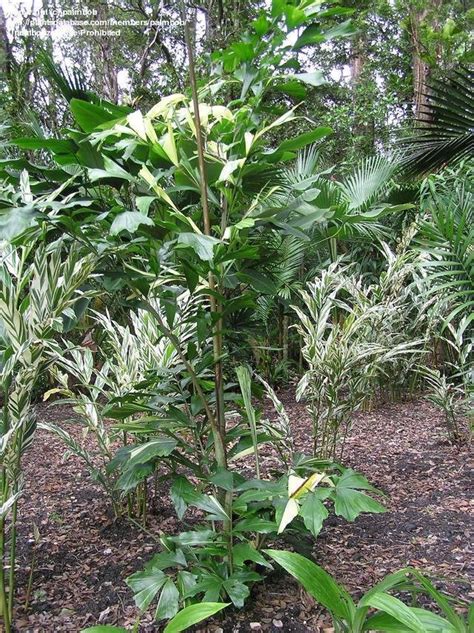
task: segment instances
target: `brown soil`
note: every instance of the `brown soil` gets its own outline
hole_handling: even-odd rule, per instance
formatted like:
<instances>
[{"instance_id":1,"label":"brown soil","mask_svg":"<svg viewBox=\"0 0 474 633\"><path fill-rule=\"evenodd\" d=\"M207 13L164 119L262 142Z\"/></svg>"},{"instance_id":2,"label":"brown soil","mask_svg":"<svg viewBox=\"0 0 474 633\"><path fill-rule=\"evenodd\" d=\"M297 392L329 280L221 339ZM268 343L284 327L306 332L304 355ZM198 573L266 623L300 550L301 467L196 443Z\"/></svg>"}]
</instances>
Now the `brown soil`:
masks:
<instances>
[{"instance_id":1,"label":"brown soil","mask_svg":"<svg viewBox=\"0 0 474 633\"><path fill-rule=\"evenodd\" d=\"M365 474L371 482L387 494L388 513L362 516L352 524L331 515L318 539L299 540L296 547L303 553L310 555L357 596L386 574L407 565L413 565L441 580L442 586L459 598L471 600L474 596L470 582L473 501L471 472L472 462L469 448L453 446L446 441L440 414L426 402L420 401L385 406L374 412L357 414L349 437L344 462ZM25 460L25 490L20 503L17 631L74 633L85 627L100 623L132 627L137 616L131 592L123 581L129 574L141 568L157 549L156 538L159 532L171 532L179 530L173 507L164 490L154 514L150 518L146 533L127 521L112 522L105 495L90 479L81 462L73 457L63 462L64 445L55 437L40 430ZM222 620L216 620L200 631L253 631L318 632L331 625L326 615L290 578L275 570L263 584L256 586L244 610L227 612ZM282 396L293 423L299 450L309 450L310 428L304 405L296 404L290 392ZM34 545L33 523L38 527L40 534L29 611L23 609ZM48 407L39 405L39 419L61 421L71 417L71 411L63 406ZM144 633L162 630L147 613L139 630Z\"/></svg>"}]
</instances>

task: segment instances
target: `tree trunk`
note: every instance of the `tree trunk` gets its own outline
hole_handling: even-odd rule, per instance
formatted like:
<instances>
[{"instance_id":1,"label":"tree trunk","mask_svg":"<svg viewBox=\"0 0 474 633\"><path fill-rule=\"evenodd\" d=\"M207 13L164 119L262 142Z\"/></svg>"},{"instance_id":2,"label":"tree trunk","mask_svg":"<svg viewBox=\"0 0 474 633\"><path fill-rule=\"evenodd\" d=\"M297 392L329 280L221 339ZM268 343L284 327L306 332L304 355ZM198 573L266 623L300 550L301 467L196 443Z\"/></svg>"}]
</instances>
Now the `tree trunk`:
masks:
<instances>
[{"instance_id":1,"label":"tree trunk","mask_svg":"<svg viewBox=\"0 0 474 633\"><path fill-rule=\"evenodd\" d=\"M367 121L364 112L364 84L367 82L364 76L364 72L366 65L366 52L367 42L364 34L362 34L354 40L352 50L350 63L351 75L352 101L354 115L353 126L353 132L356 140L355 147L365 154L373 152L375 143L374 134L375 125L373 120Z\"/></svg>"},{"instance_id":2,"label":"tree trunk","mask_svg":"<svg viewBox=\"0 0 474 633\"><path fill-rule=\"evenodd\" d=\"M0 3L0 68L7 78L10 79L14 65L14 60L10 42L8 36L5 13L4 12L3 7Z\"/></svg>"},{"instance_id":3,"label":"tree trunk","mask_svg":"<svg viewBox=\"0 0 474 633\"><path fill-rule=\"evenodd\" d=\"M100 58L99 63L101 67L99 71L102 78L102 93L113 103L117 103L118 99L118 84L117 69L114 60L114 51L111 37L106 36L101 38L99 42L100 54ZM98 12L97 19L107 21L110 17L107 5L101 3L98 7Z\"/></svg>"},{"instance_id":4,"label":"tree trunk","mask_svg":"<svg viewBox=\"0 0 474 633\"><path fill-rule=\"evenodd\" d=\"M424 47L422 39L422 27L426 21L430 21L432 27L436 27L438 23L439 10L442 4L442 0L432 0L432 2L421 9L412 6L410 13L410 32L412 48L413 92L413 98L414 114L415 120L422 121L428 121L430 117L428 105L429 105L429 91L428 84L432 71L430 64L424 60Z\"/></svg>"}]
</instances>

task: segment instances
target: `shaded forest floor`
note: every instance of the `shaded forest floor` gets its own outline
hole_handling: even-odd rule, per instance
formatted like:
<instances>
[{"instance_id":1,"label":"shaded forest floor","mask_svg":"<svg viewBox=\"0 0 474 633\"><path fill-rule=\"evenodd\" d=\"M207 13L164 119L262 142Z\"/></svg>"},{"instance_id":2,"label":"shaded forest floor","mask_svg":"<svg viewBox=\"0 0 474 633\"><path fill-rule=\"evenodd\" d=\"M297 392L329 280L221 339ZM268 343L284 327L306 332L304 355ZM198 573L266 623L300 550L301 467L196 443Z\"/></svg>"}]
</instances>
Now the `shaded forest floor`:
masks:
<instances>
[{"instance_id":1,"label":"shaded forest floor","mask_svg":"<svg viewBox=\"0 0 474 633\"><path fill-rule=\"evenodd\" d=\"M441 579L442 586L463 599L473 600L471 561L473 501L470 453L469 448L452 446L446 441L439 413L425 401L418 401L384 406L376 411L357 415L348 441L344 463L364 473L372 483L387 494L385 514L363 515L354 524L330 515L319 538L301 544L314 559L357 595L386 574L407 565L416 566ZM137 616L131 593L124 581L129 574L141 568L157 549L153 534L178 530L174 510L165 490L145 533L127 521L112 522L104 494L90 479L81 462L72 457L63 463L64 446L57 438L39 430L34 444L25 460L25 490L20 506L17 630L32 632L75 632L98 623L132 626ZM331 625L326 615L291 579L276 571L255 588L244 611L225 611L226 617L199 630L216 632L259 631L318 632ZM293 423L298 449L309 452L310 425L303 405L296 404L288 392L282 396ZM29 611L23 609L33 548L33 523L40 533ZM39 419L60 421L71 417L71 411L61 406L47 408L39 405ZM146 615L139 631L146 633L162 630Z\"/></svg>"}]
</instances>

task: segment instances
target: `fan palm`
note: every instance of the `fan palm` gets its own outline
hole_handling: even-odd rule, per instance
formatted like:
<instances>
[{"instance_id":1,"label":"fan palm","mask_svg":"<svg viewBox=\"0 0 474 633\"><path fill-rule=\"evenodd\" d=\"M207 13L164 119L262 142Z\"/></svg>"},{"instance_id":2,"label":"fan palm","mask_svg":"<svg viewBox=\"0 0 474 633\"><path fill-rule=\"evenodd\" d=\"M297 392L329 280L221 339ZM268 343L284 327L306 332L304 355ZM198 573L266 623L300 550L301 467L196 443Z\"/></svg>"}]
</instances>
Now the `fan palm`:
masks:
<instances>
[{"instance_id":1,"label":"fan palm","mask_svg":"<svg viewBox=\"0 0 474 633\"><path fill-rule=\"evenodd\" d=\"M65 99L69 102L74 98L92 102L99 102L98 97L88 89L84 75L79 69L75 68L71 71L67 69L63 70L61 66L55 62L51 54L43 49L38 54L38 61L41 65L45 75L50 82L55 85Z\"/></svg>"},{"instance_id":2,"label":"fan palm","mask_svg":"<svg viewBox=\"0 0 474 633\"><path fill-rule=\"evenodd\" d=\"M448 164L453 164L461 159L474 156L474 70L470 68L463 68L455 72L448 80L432 80L428 97L428 103L422 111L423 120L417 121L413 137L404 140L402 144L407 150L407 156L404 161L404 166L407 173L411 175L421 175L438 169Z\"/></svg>"}]
</instances>

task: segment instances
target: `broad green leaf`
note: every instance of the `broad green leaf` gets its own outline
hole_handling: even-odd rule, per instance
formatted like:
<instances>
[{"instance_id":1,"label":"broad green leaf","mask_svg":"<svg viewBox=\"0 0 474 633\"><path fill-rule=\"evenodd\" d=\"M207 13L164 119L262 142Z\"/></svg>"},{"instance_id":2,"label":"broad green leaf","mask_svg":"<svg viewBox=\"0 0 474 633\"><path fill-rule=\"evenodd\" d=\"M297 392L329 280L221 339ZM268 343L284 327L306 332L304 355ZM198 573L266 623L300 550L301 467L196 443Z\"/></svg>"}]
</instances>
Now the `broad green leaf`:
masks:
<instances>
[{"instance_id":1,"label":"broad green leaf","mask_svg":"<svg viewBox=\"0 0 474 633\"><path fill-rule=\"evenodd\" d=\"M342 516L349 521L354 521L362 512L381 513L386 512L386 509L378 502L367 495L354 489L347 488L337 489L336 486L335 499L335 512L338 516Z\"/></svg>"},{"instance_id":2,"label":"broad green leaf","mask_svg":"<svg viewBox=\"0 0 474 633\"><path fill-rule=\"evenodd\" d=\"M271 26L271 22L269 21L264 13L261 13L257 19L254 22L250 23L257 35L262 36L266 34Z\"/></svg>"},{"instance_id":3,"label":"broad green leaf","mask_svg":"<svg viewBox=\"0 0 474 633\"><path fill-rule=\"evenodd\" d=\"M170 494L178 517L181 520L184 515L189 504L199 498L200 493L196 491L194 486L183 476L177 476L172 483L170 490Z\"/></svg>"},{"instance_id":4,"label":"broad green leaf","mask_svg":"<svg viewBox=\"0 0 474 633\"><path fill-rule=\"evenodd\" d=\"M237 608L242 608L246 600L250 594L250 590L248 586L242 582L237 578L230 577L221 584L229 597Z\"/></svg>"},{"instance_id":5,"label":"broad green leaf","mask_svg":"<svg viewBox=\"0 0 474 633\"><path fill-rule=\"evenodd\" d=\"M130 233L135 233L140 225L147 225L154 226L153 220L140 212L134 211L127 211L116 216L110 228L110 235L116 235L123 231L127 231Z\"/></svg>"},{"instance_id":6,"label":"broad green leaf","mask_svg":"<svg viewBox=\"0 0 474 633\"><path fill-rule=\"evenodd\" d=\"M315 87L326 84L328 83L322 71L317 70L312 72L303 73L292 75L297 80Z\"/></svg>"},{"instance_id":7,"label":"broad green leaf","mask_svg":"<svg viewBox=\"0 0 474 633\"><path fill-rule=\"evenodd\" d=\"M129 173L108 157L104 156L104 169L98 169L96 168L88 169L89 177L93 182L99 179L104 178L116 178L132 182L135 180L134 176Z\"/></svg>"},{"instance_id":8,"label":"broad green leaf","mask_svg":"<svg viewBox=\"0 0 474 633\"><path fill-rule=\"evenodd\" d=\"M218 487L228 491L234 491L234 479L238 474L223 468L219 468L214 474L209 477L209 481Z\"/></svg>"},{"instance_id":9,"label":"broad green leaf","mask_svg":"<svg viewBox=\"0 0 474 633\"><path fill-rule=\"evenodd\" d=\"M423 626L424 633L460 633L460 629L457 628L445 619L436 614L420 608L411 607L411 611L419 620ZM383 612L379 612L366 620L363 629L365 631L383 631L389 633L405 633L407 629L406 625L391 615Z\"/></svg>"},{"instance_id":10,"label":"broad green leaf","mask_svg":"<svg viewBox=\"0 0 474 633\"><path fill-rule=\"evenodd\" d=\"M164 437L164 438L151 440L142 444L138 444L131 446L124 446L118 450L110 465L111 470L119 464L126 464L127 468L130 468L137 464L144 464L149 461L158 457L165 457L171 454L178 444L176 440Z\"/></svg>"},{"instance_id":11,"label":"broad green leaf","mask_svg":"<svg viewBox=\"0 0 474 633\"><path fill-rule=\"evenodd\" d=\"M231 603L202 603L189 606L180 611L167 625L164 630L164 633L178 633L186 630L192 626L214 615L228 606Z\"/></svg>"},{"instance_id":12,"label":"broad green leaf","mask_svg":"<svg viewBox=\"0 0 474 633\"><path fill-rule=\"evenodd\" d=\"M187 546L206 545L211 544L215 541L216 533L212 530L206 530L198 530L192 531L182 532L178 535L170 538L171 541L183 547Z\"/></svg>"},{"instance_id":13,"label":"broad green leaf","mask_svg":"<svg viewBox=\"0 0 474 633\"><path fill-rule=\"evenodd\" d=\"M81 629L81 633L128 633L127 629L120 627L109 625L98 625L85 629Z\"/></svg>"},{"instance_id":14,"label":"broad green leaf","mask_svg":"<svg viewBox=\"0 0 474 633\"><path fill-rule=\"evenodd\" d=\"M214 520L225 521L229 519L227 514L222 506L216 498L212 495L208 495L202 494L197 499L192 501L192 505L210 514Z\"/></svg>"},{"instance_id":15,"label":"broad green leaf","mask_svg":"<svg viewBox=\"0 0 474 633\"><path fill-rule=\"evenodd\" d=\"M0 240L10 241L19 235L28 228L35 224L35 219L39 214L34 205L26 205L28 206L21 207L5 208L0 210Z\"/></svg>"},{"instance_id":16,"label":"broad green leaf","mask_svg":"<svg viewBox=\"0 0 474 633\"><path fill-rule=\"evenodd\" d=\"M306 132L291 139L286 140L281 143L275 151L274 153L286 151L296 151L332 133L332 129L328 127L318 127L313 130Z\"/></svg>"},{"instance_id":17,"label":"broad green leaf","mask_svg":"<svg viewBox=\"0 0 474 633\"><path fill-rule=\"evenodd\" d=\"M306 98L307 94L307 89L299 80L294 79L292 80L288 80L280 83L280 82L272 86L273 90L284 93L297 100L302 101Z\"/></svg>"},{"instance_id":18,"label":"broad green leaf","mask_svg":"<svg viewBox=\"0 0 474 633\"><path fill-rule=\"evenodd\" d=\"M232 176L234 172L242 167L245 162L245 158L237 159L228 161L223 167L220 174L217 182L232 182Z\"/></svg>"},{"instance_id":19,"label":"broad green leaf","mask_svg":"<svg viewBox=\"0 0 474 633\"><path fill-rule=\"evenodd\" d=\"M328 510L322 502L312 491L305 496L299 512L303 519L306 527L315 537L317 537L322 527L324 521L328 516Z\"/></svg>"},{"instance_id":20,"label":"broad green leaf","mask_svg":"<svg viewBox=\"0 0 474 633\"><path fill-rule=\"evenodd\" d=\"M302 584L306 591L312 595L317 601L338 617L349 623L351 619L351 613L355 606L350 596L344 588L336 583L330 575L324 570L313 562L298 554L290 552L273 550L265 550L266 553Z\"/></svg>"},{"instance_id":21,"label":"broad green leaf","mask_svg":"<svg viewBox=\"0 0 474 633\"><path fill-rule=\"evenodd\" d=\"M314 24L307 27L303 32L296 42L293 47L294 50L298 50L306 45L317 44L337 38L350 37L356 33L356 29L355 28L349 19L326 31L322 31L320 27Z\"/></svg>"},{"instance_id":22,"label":"broad green leaf","mask_svg":"<svg viewBox=\"0 0 474 633\"><path fill-rule=\"evenodd\" d=\"M147 215L150 207L153 201L157 198L153 196L136 196L135 203L137 208L142 214Z\"/></svg>"},{"instance_id":23,"label":"broad green leaf","mask_svg":"<svg viewBox=\"0 0 474 633\"><path fill-rule=\"evenodd\" d=\"M359 604L361 606L369 606L384 612L390 615L394 618L399 621L407 627L409 631L416 633L426 633L424 626L412 608L408 607L400 600L388 594L380 592L380 593L371 594L362 598Z\"/></svg>"},{"instance_id":24,"label":"broad green leaf","mask_svg":"<svg viewBox=\"0 0 474 633\"><path fill-rule=\"evenodd\" d=\"M116 483L116 487L123 492L128 492L136 488L136 486L152 473L154 469L153 464L149 463L145 464L138 464L130 468L126 468L119 478Z\"/></svg>"},{"instance_id":25,"label":"broad green leaf","mask_svg":"<svg viewBox=\"0 0 474 633\"><path fill-rule=\"evenodd\" d=\"M128 577L126 580L127 585L131 588L134 593L134 599L137 606L141 611L145 611L168 579L168 577L160 569L150 566L143 571L137 572Z\"/></svg>"},{"instance_id":26,"label":"broad green leaf","mask_svg":"<svg viewBox=\"0 0 474 633\"><path fill-rule=\"evenodd\" d=\"M352 488L362 490L368 490L374 492L381 493L371 484L370 484L366 477L356 471L352 469L348 468L343 473L338 479L337 484L340 487Z\"/></svg>"},{"instance_id":27,"label":"broad green leaf","mask_svg":"<svg viewBox=\"0 0 474 633\"><path fill-rule=\"evenodd\" d=\"M74 118L84 132L90 133L103 124L117 119L124 118L130 111L130 109L108 103L103 105L98 105L78 99L72 99L70 103L70 108Z\"/></svg>"},{"instance_id":28,"label":"broad green leaf","mask_svg":"<svg viewBox=\"0 0 474 633\"><path fill-rule=\"evenodd\" d=\"M298 516L299 510L299 504L296 499L290 498L287 503L280 522L278 529L278 534L282 533L289 524Z\"/></svg>"},{"instance_id":29,"label":"broad green leaf","mask_svg":"<svg viewBox=\"0 0 474 633\"><path fill-rule=\"evenodd\" d=\"M233 530L235 533L250 532L254 532L263 534L267 534L272 533L277 531L277 527L275 522L256 516L252 516L243 519L237 522L234 526Z\"/></svg>"},{"instance_id":30,"label":"broad green leaf","mask_svg":"<svg viewBox=\"0 0 474 633\"><path fill-rule=\"evenodd\" d=\"M304 23L307 17L304 11L293 5L287 4L285 8L285 13L286 23L289 29L292 30Z\"/></svg>"},{"instance_id":31,"label":"broad green leaf","mask_svg":"<svg viewBox=\"0 0 474 633\"><path fill-rule=\"evenodd\" d=\"M338 516L342 516L349 521L354 521L360 513L365 512L383 513L387 511L379 502L359 490L368 490L378 492L374 487L370 485L366 478L352 470L348 468L338 480L335 487L335 495L334 499L335 505L335 511Z\"/></svg>"},{"instance_id":32,"label":"broad green leaf","mask_svg":"<svg viewBox=\"0 0 474 633\"><path fill-rule=\"evenodd\" d=\"M75 153L77 147L73 140L48 138L47 139L39 138L17 138L12 141L12 144L22 149L31 150L40 149L49 150L56 154L64 154Z\"/></svg>"},{"instance_id":33,"label":"broad green leaf","mask_svg":"<svg viewBox=\"0 0 474 633\"><path fill-rule=\"evenodd\" d=\"M201 260L206 261L212 261L214 254L214 247L221 242L212 236L185 232L178 235L178 243L183 244L192 248Z\"/></svg>"},{"instance_id":34,"label":"broad green leaf","mask_svg":"<svg viewBox=\"0 0 474 633\"><path fill-rule=\"evenodd\" d=\"M135 447L130 452L129 464L144 463L155 457L165 457L171 454L177 445L177 441L169 438L164 438L160 439L155 439Z\"/></svg>"},{"instance_id":35,"label":"broad green leaf","mask_svg":"<svg viewBox=\"0 0 474 633\"><path fill-rule=\"evenodd\" d=\"M238 544L233 547L233 562L236 567L242 566L247 561L251 561L271 569L272 567L268 561L264 557L264 556L249 543L244 542Z\"/></svg>"},{"instance_id":36,"label":"broad green leaf","mask_svg":"<svg viewBox=\"0 0 474 633\"><path fill-rule=\"evenodd\" d=\"M169 619L175 616L179 609L179 593L173 581L169 577L163 586L155 613L155 620Z\"/></svg>"},{"instance_id":37,"label":"broad green leaf","mask_svg":"<svg viewBox=\"0 0 474 633\"><path fill-rule=\"evenodd\" d=\"M163 551L156 554L153 557L147 564L145 568L155 568L160 570L164 570L173 567L173 568L180 567L185 567L187 563L186 559L182 550L178 548L174 551Z\"/></svg>"}]
</instances>

